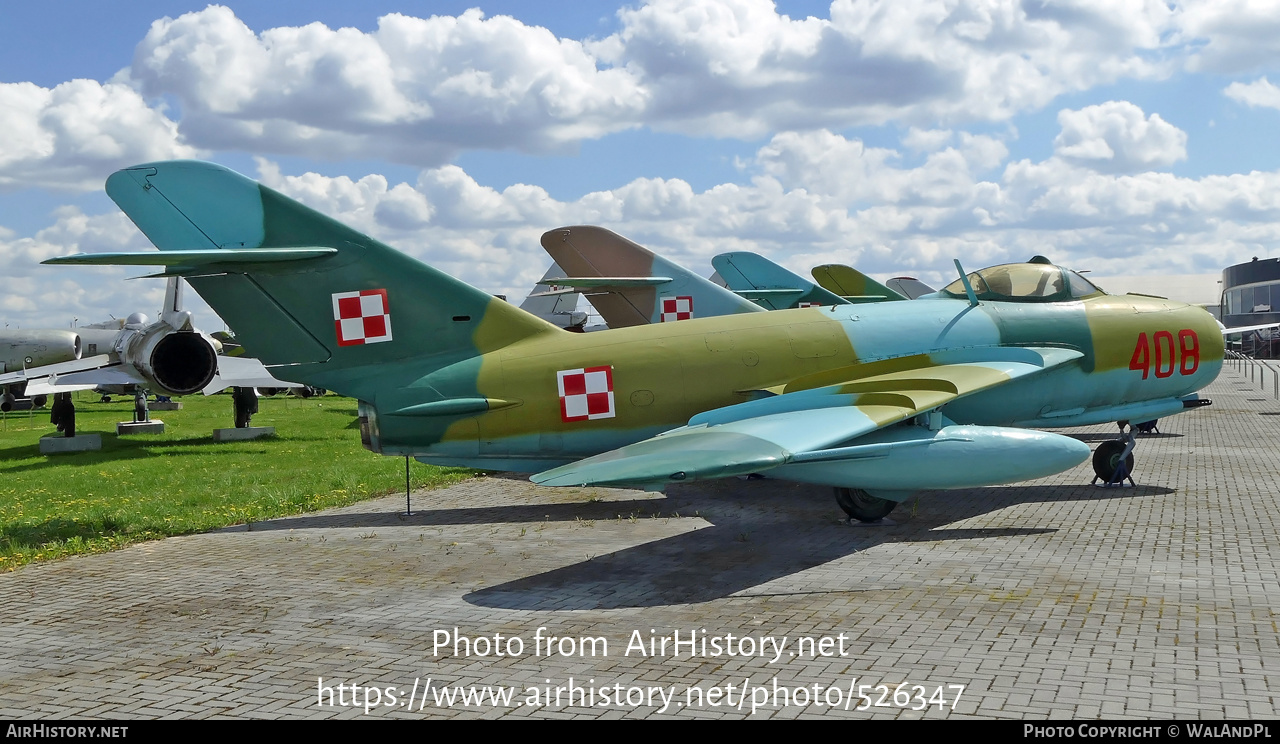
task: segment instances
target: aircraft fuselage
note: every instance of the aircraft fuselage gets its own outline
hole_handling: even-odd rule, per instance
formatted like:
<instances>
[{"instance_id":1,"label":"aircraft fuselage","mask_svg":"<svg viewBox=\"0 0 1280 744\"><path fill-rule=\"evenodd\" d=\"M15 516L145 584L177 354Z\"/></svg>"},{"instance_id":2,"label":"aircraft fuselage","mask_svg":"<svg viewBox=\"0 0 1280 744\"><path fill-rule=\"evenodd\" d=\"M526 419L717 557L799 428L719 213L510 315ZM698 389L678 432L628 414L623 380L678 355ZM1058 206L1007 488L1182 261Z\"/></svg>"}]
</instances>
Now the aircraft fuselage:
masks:
<instances>
[{"instance_id":1,"label":"aircraft fuselage","mask_svg":"<svg viewBox=\"0 0 1280 744\"><path fill-rule=\"evenodd\" d=\"M686 424L693 415L775 393L844 382L917 356L993 347L1057 347L1081 351L1078 361L957 400L941 408L947 418L959 424L1069 426L1129 419L1140 421L1175 412L1178 399L1202 388L1219 375L1224 346L1216 321L1202 308L1150 297L1101 295L1078 301L1038 303L926 299L921 301L799 309L690 320L612 330L586 336L571 334L533 337L438 370L363 402L368 447L386 454L412 455L429 462L522 471L538 470L607 451Z\"/></svg>"}]
</instances>

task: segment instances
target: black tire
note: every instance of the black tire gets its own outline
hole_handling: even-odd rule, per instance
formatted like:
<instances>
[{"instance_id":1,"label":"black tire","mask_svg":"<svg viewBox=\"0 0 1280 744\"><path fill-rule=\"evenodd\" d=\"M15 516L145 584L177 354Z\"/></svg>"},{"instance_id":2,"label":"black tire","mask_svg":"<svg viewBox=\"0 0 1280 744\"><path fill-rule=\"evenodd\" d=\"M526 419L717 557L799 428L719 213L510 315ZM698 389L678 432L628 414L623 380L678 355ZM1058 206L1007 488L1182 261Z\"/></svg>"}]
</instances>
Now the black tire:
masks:
<instances>
[{"instance_id":1,"label":"black tire","mask_svg":"<svg viewBox=\"0 0 1280 744\"><path fill-rule=\"evenodd\" d=\"M1092 463L1096 476L1106 482L1111 482L1120 466L1121 462L1120 458L1126 446L1126 442L1122 440L1106 440L1099 445L1092 458ZM1127 475L1133 475L1134 459L1132 451L1124 460Z\"/></svg>"},{"instance_id":2,"label":"black tire","mask_svg":"<svg viewBox=\"0 0 1280 744\"><path fill-rule=\"evenodd\" d=\"M873 522L878 521L886 516L897 506L898 502L873 496L861 489L840 488L836 487L834 491L836 500L841 509L851 518L863 522Z\"/></svg>"}]
</instances>

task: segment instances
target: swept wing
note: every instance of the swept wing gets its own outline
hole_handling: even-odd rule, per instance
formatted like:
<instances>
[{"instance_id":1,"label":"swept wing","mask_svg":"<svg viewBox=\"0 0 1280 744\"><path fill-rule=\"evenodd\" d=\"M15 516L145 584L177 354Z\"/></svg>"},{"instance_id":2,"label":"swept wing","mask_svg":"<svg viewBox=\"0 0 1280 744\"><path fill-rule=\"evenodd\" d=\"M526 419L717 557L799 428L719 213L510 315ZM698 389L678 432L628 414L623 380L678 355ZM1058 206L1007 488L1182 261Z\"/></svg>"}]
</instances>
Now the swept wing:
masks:
<instances>
[{"instance_id":1,"label":"swept wing","mask_svg":"<svg viewBox=\"0 0 1280 744\"><path fill-rule=\"evenodd\" d=\"M897 361L899 369L804 390L805 380L792 383L794 391L698 414L687 425L643 441L534 475L531 481L547 486L649 484L722 477L764 471L784 465L864 456L873 452L860 452L857 438L939 407L959 398L1073 361L1083 356L1079 351L1057 348L1004 347L954 355L962 360L939 364L939 356L921 355ZM904 446L900 443L866 445L874 448Z\"/></svg>"}]
</instances>

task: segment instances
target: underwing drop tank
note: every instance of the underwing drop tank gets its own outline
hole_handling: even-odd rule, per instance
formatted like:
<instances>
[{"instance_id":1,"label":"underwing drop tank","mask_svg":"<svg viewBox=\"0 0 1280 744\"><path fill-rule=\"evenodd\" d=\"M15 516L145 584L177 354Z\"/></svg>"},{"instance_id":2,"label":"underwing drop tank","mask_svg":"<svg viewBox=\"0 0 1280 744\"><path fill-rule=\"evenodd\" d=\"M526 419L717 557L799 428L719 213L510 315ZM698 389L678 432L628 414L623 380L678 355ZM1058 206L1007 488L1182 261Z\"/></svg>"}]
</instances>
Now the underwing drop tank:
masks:
<instances>
[{"instance_id":1,"label":"underwing drop tank","mask_svg":"<svg viewBox=\"0 0 1280 744\"><path fill-rule=\"evenodd\" d=\"M948 425L936 430L914 425L904 425L886 429L858 439L858 445L799 454L788 464L770 471L770 475L789 480L860 489L889 498L921 490L963 488L996 485L1040 478L1055 474L1084 462L1092 455L1089 446L1073 438L1049 432L1005 427L966 425Z\"/></svg>"}]
</instances>

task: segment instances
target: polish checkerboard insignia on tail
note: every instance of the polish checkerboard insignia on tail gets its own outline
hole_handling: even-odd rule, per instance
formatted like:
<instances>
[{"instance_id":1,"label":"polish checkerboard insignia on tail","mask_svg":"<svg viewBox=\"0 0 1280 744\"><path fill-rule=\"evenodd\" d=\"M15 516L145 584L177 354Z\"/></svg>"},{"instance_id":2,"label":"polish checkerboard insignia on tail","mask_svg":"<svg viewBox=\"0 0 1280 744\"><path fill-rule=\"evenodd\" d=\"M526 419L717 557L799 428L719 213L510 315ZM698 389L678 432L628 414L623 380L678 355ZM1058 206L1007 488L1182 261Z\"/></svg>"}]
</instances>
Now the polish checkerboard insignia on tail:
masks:
<instances>
[{"instance_id":1,"label":"polish checkerboard insignia on tail","mask_svg":"<svg viewBox=\"0 0 1280 744\"><path fill-rule=\"evenodd\" d=\"M668 322L691 319L693 315L693 296L679 296L675 297L662 297L662 310L660 322Z\"/></svg>"},{"instance_id":2,"label":"polish checkerboard insignia on tail","mask_svg":"<svg viewBox=\"0 0 1280 744\"><path fill-rule=\"evenodd\" d=\"M568 422L602 419L615 417L616 413L611 366L598 366L596 367L557 371L557 381L562 420Z\"/></svg>"},{"instance_id":3,"label":"polish checkerboard insignia on tail","mask_svg":"<svg viewBox=\"0 0 1280 744\"><path fill-rule=\"evenodd\" d=\"M386 289L373 289L332 294L333 310L338 346L349 346L392 341L391 323Z\"/></svg>"}]
</instances>

